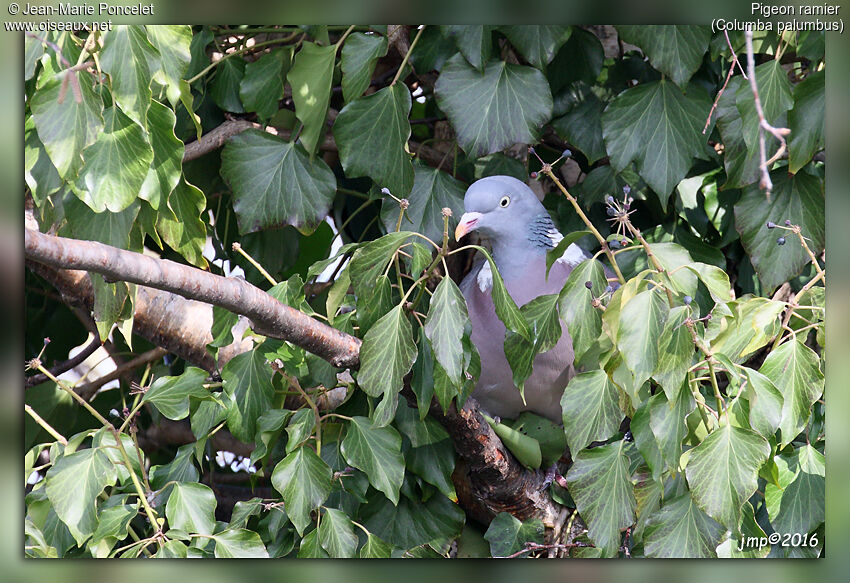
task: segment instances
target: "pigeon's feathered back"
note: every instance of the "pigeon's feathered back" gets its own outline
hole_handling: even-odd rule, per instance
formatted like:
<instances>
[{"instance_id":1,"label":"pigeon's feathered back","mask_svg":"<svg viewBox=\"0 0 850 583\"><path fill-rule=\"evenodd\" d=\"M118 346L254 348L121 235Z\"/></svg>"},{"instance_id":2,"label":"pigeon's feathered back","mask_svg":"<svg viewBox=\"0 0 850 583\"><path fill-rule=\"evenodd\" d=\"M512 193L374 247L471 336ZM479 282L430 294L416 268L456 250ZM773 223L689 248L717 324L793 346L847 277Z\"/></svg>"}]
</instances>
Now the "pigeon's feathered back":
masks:
<instances>
[{"instance_id":1,"label":"pigeon's feathered back","mask_svg":"<svg viewBox=\"0 0 850 583\"><path fill-rule=\"evenodd\" d=\"M585 259L586 255L577 245L570 245L564 255L553 264L547 279L546 272L546 255L562 238L544 207L526 184L509 176L493 176L476 181L467 190L464 201L465 213L461 218L455 234L458 239L474 229L490 241L494 260L512 298L519 307L542 294L559 293L573 267ZM477 263L459 286L467 301L472 329L471 338L481 356L481 374L473 394L487 413L512 419L526 410L546 417L558 423L562 422L560 399L567 382L575 373L573 348L566 324L562 322L562 335L555 347L535 357L532 374L524 384L525 404L513 382L511 370L504 353L505 327L496 315L491 293L492 274L487 261Z\"/></svg>"}]
</instances>

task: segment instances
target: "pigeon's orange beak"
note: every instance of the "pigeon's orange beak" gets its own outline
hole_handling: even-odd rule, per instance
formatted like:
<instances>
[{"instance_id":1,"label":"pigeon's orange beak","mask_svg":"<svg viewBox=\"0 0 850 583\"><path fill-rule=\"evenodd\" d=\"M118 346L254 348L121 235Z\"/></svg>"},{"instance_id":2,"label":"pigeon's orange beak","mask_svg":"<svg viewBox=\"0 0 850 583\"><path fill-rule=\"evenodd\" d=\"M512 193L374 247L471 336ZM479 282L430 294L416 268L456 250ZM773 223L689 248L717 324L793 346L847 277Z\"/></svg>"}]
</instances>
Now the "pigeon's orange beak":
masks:
<instances>
[{"instance_id":1,"label":"pigeon's orange beak","mask_svg":"<svg viewBox=\"0 0 850 583\"><path fill-rule=\"evenodd\" d=\"M482 215L480 212L469 212L462 215L455 231L455 239L458 241L469 232L476 229L478 222Z\"/></svg>"}]
</instances>

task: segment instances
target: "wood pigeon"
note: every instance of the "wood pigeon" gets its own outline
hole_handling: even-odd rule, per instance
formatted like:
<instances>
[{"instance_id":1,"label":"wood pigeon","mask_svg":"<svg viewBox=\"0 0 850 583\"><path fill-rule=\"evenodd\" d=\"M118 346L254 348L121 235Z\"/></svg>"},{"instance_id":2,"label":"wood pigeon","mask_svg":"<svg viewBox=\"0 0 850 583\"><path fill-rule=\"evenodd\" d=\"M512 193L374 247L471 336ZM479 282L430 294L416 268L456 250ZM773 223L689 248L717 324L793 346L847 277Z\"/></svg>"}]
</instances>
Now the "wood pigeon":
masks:
<instances>
[{"instance_id":1,"label":"wood pigeon","mask_svg":"<svg viewBox=\"0 0 850 583\"><path fill-rule=\"evenodd\" d=\"M509 176L492 176L475 181L466 192L464 200L465 213L461 217L455 232L457 241L470 231L476 231L489 240L494 261L512 298L519 307L541 295L560 292L573 268L589 256L575 244L569 245L563 256L553 264L547 279L546 270L546 253L558 244L563 237L554 224L549 214L531 189L521 181ZM533 371L524 386L525 403L513 382L511 369L504 354L505 326L497 317L491 295L492 273L488 262L482 258L461 282L460 288L467 302L471 327L471 338L481 357L481 374L472 395L490 415L514 419L523 411L530 411L558 423L562 422L560 399L569 380L575 375L573 346L566 324L562 321L562 335L554 348L537 356L533 362Z\"/></svg>"}]
</instances>

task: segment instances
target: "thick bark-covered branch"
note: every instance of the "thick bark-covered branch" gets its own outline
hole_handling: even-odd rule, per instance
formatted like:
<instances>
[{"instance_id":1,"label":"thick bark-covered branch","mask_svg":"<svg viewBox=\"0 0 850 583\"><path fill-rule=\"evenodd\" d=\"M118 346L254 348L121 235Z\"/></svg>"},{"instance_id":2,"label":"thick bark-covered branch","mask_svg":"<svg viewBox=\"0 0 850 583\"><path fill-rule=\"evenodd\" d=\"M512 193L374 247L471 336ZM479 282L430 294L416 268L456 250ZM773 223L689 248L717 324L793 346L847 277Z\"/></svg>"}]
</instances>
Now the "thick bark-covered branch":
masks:
<instances>
[{"instance_id":1,"label":"thick bark-covered branch","mask_svg":"<svg viewBox=\"0 0 850 583\"><path fill-rule=\"evenodd\" d=\"M101 274L108 280L129 282L182 295L187 298L222 307L232 312L250 318L266 335L287 340L325 359L338 368L358 367L360 340L313 319L301 312L283 304L245 280L223 277L167 260L158 259L95 242L69 239L47 235L31 229L25 229L25 256L29 260L65 269L80 269Z\"/></svg>"}]
</instances>

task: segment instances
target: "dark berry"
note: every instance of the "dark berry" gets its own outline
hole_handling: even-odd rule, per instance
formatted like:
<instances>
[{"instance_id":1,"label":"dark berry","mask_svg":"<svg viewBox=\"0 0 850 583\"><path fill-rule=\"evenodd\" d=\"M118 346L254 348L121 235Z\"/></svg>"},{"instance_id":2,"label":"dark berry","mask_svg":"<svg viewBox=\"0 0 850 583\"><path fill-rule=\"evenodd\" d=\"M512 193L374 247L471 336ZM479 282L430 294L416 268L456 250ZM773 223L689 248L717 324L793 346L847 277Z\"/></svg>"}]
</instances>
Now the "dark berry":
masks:
<instances>
[{"instance_id":1,"label":"dark berry","mask_svg":"<svg viewBox=\"0 0 850 583\"><path fill-rule=\"evenodd\" d=\"M533 179L537 179L538 175L538 173L536 172L532 172L530 175L531 178Z\"/></svg>"},{"instance_id":2,"label":"dark berry","mask_svg":"<svg viewBox=\"0 0 850 583\"><path fill-rule=\"evenodd\" d=\"M772 229L776 227L776 224L770 221L768 221L766 225L768 229Z\"/></svg>"},{"instance_id":3,"label":"dark berry","mask_svg":"<svg viewBox=\"0 0 850 583\"><path fill-rule=\"evenodd\" d=\"M784 245L786 241L784 237L779 237L777 240L777 244L780 245Z\"/></svg>"},{"instance_id":4,"label":"dark berry","mask_svg":"<svg viewBox=\"0 0 850 583\"><path fill-rule=\"evenodd\" d=\"M790 227L791 225L791 221L788 219L787 218L784 222L784 223L786 227Z\"/></svg>"},{"instance_id":5,"label":"dark berry","mask_svg":"<svg viewBox=\"0 0 850 583\"><path fill-rule=\"evenodd\" d=\"M617 212L615 208L611 207L608 207L606 210L607 214L612 217L615 216L616 216Z\"/></svg>"},{"instance_id":6,"label":"dark berry","mask_svg":"<svg viewBox=\"0 0 850 583\"><path fill-rule=\"evenodd\" d=\"M623 193L628 196L630 193L631 189L629 185L625 185L624 187L623 185Z\"/></svg>"},{"instance_id":7,"label":"dark berry","mask_svg":"<svg viewBox=\"0 0 850 583\"><path fill-rule=\"evenodd\" d=\"M692 297L687 295L683 297L683 300L685 305L690 305L692 301Z\"/></svg>"},{"instance_id":8,"label":"dark berry","mask_svg":"<svg viewBox=\"0 0 850 583\"><path fill-rule=\"evenodd\" d=\"M590 290L591 288L592 290L592 282L590 281L586 281L585 283L585 287Z\"/></svg>"},{"instance_id":9,"label":"dark berry","mask_svg":"<svg viewBox=\"0 0 850 583\"><path fill-rule=\"evenodd\" d=\"M630 210L630 203L628 202L624 204L624 208L626 211Z\"/></svg>"},{"instance_id":10,"label":"dark berry","mask_svg":"<svg viewBox=\"0 0 850 583\"><path fill-rule=\"evenodd\" d=\"M609 246L613 249L619 249L621 246L620 241L615 239L615 240L610 241Z\"/></svg>"},{"instance_id":11,"label":"dark berry","mask_svg":"<svg viewBox=\"0 0 850 583\"><path fill-rule=\"evenodd\" d=\"M572 153L569 149L566 149L562 152L561 157L566 158L567 158L571 157Z\"/></svg>"},{"instance_id":12,"label":"dark berry","mask_svg":"<svg viewBox=\"0 0 850 583\"><path fill-rule=\"evenodd\" d=\"M608 204L612 204L614 201L614 200L613 196L609 195L608 194L605 198L605 200Z\"/></svg>"}]
</instances>

